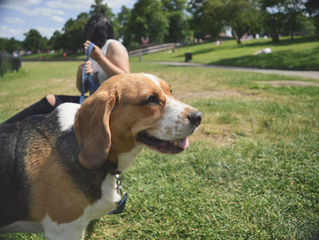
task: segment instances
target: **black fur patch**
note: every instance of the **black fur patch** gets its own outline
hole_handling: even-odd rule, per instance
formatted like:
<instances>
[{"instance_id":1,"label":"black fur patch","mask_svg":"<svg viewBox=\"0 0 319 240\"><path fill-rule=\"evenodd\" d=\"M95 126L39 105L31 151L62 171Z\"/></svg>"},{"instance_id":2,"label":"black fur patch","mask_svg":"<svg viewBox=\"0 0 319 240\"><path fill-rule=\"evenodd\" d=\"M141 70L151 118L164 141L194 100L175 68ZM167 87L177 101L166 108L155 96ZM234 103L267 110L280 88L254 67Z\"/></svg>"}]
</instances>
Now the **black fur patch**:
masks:
<instances>
[{"instance_id":1,"label":"black fur patch","mask_svg":"<svg viewBox=\"0 0 319 240\"><path fill-rule=\"evenodd\" d=\"M29 142L30 133L36 123L43 119L43 115L37 115L22 122L7 124L1 124L0 127L0 227L6 225L10 224L18 220L24 220L28 218L29 210L30 184L28 177L25 170L25 164L24 159L26 154L25 151L26 147Z\"/></svg>"},{"instance_id":2,"label":"black fur patch","mask_svg":"<svg viewBox=\"0 0 319 240\"><path fill-rule=\"evenodd\" d=\"M60 156L60 161L65 167L66 172L72 177L74 184L80 188L82 192L84 192L89 199L93 202L101 198L102 193L101 190L101 186L102 182L106 175L106 172L104 173L100 171L95 171L84 168L80 163L78 158L79 150L74 131L72 128L71 130L63 132L57 137L56 146L59 152Z\"/></svg>"}]
</instances>

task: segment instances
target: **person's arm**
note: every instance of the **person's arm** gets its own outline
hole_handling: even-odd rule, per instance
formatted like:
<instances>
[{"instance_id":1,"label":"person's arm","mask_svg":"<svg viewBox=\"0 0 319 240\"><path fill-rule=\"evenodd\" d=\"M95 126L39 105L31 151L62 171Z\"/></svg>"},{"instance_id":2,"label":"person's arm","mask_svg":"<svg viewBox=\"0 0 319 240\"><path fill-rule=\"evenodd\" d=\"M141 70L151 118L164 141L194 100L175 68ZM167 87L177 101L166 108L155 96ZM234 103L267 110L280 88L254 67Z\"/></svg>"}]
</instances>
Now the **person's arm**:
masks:
<instances>
[{"instance_id":1,"label":"person's arm","mask_svg":"<svg viewBox=\"0 0 319 240\"><path fill-rule=\"evenodd\" d=\"M107 50L105 57L99 48L95 44L90 56L91 57L99 64L106 74L110 77L114 75L126 73L130 73L130 67L128 54L126 48L120 43L116 41L112 41L114 42L111 42ZM86 41L84 45L86 52L90 42L90 41Z\"/></svg>"}]
</instances>

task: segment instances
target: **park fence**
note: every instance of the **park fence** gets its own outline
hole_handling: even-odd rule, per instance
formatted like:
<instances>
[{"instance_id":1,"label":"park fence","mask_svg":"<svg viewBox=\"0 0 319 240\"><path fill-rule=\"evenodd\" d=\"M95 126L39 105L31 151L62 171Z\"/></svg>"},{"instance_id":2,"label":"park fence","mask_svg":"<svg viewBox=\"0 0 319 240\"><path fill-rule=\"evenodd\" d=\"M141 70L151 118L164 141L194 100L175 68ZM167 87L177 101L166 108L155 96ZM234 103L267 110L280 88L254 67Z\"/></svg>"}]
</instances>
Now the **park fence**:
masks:
<instances>
[{"instance_id":1,"label":"park fence","mask_svg":"<svg viewBox=\"0 0 319 240\"><path fill-rule=\"evenodd\" d=\"M17 71L20 69L21 65L21 59L18 57L14 57L11 55L7 53L0 52L0 77L2 77L5 73L15 71L13 70Z\"/></svg>"}]
</instances>

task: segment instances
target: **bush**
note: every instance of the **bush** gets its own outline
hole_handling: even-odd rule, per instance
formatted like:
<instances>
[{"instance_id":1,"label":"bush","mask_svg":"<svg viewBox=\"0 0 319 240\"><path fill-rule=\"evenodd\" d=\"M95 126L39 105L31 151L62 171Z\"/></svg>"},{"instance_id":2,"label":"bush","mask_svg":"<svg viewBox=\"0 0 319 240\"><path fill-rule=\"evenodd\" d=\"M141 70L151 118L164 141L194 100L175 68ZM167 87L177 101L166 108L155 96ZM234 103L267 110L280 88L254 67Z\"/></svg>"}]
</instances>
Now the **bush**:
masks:
<instances>
[{"instance_id":1,"label":"bush","mask_svg":"<svg viewBox=\"0 0 319 240\"><path fill-rule=\"evenodd\" d=\"M17 57L14 57L9 54L5 53L0 53L0 77L4 75L6 72L10 72L14 70L17 71L18 71L21 66L21 59Z\"/></svg>"}]
</instances>

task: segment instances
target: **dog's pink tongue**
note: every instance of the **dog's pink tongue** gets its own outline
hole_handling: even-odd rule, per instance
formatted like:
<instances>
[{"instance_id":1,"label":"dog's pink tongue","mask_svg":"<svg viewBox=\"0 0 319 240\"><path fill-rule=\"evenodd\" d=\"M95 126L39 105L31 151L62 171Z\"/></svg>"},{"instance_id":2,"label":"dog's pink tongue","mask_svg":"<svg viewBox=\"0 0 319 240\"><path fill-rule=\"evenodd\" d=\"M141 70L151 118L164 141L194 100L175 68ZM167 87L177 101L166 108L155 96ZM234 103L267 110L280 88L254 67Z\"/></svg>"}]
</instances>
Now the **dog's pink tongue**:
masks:
<instances>
[{"instance_id":1,"label":"dog's pink tongue","mask_svg":"<svg viewBox=\"0 0 319 240\"><path fill-rule=\"evenodd\" d=\"M184 148L182 149L186 149L189 145L189 140L187 136L186 138L179 141L178 143L179 147Z\"/></svg>"}]
</instances>

